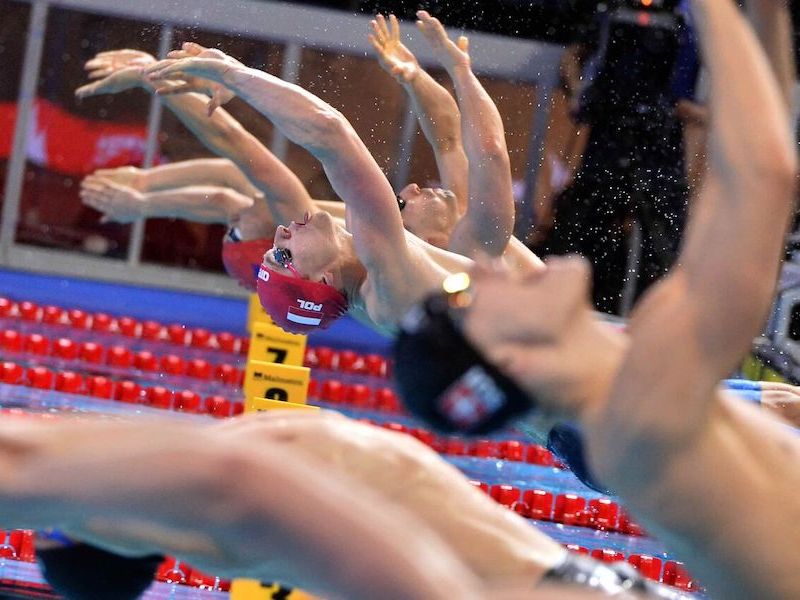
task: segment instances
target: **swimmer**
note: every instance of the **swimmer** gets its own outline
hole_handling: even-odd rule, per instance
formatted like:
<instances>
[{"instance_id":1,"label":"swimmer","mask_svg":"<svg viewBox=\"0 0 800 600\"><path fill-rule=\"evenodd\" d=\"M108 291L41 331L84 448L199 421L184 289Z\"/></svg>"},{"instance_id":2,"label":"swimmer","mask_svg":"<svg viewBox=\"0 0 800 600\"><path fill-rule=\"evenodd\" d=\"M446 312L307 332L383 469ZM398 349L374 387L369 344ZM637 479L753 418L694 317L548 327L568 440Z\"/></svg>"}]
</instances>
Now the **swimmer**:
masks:
<instances>
[{"instance_id":1,"label":"swimmer","mask_svg":"<svg viewBox=\"0 0 800 600\"><path fill-rule=\"evenodd\" d=\"M459 128L458 110L452 97L420 68L416 75L406 66L406 77L414 82L408 88L427 138L432 145L445 184L457 191L457 195L448 191L422 189L412 184L403 189L398 196L405 226L433 245L443 247L453 242L451 250L469 255L479 248L491 253L501 227L486 226L507 217L493 215L510 212L513 220L513 198L510 193L510 170L499 186L483 186L484 193L493 200L485 203L482 197L472 197L463 216L457 198L466 197L467 173ZM274 236L274 223L300 219L306 211L326 210L336 217L344 217L344 205L340 202L312 200L296 176L230 115L217 107L231 99L233 94L216 84L193 77L189 86L172 84L179 92L188 89L203 90L203 95L182 93L163 97L168 107L214 153L231 159L262 192L269 205L269 210L262 210L257 202L253 213L243 213L242 222L261 222L260 228ZM124 49L100 53L85 65L92 82L79 88L75 95L80 98L106 93L116 93L136 87L151 91L166 91L169 86L155 85L142 77L142 69L156 60L143 52ZM468 90L478 96L479 121L463 125L481 137L486 157L492 155L491 143L499 145L502 154L505 147L502 125L494 105L473 75ZM511 268L525 270L541 268L541 261L515 238L511 238L505 253L505 259ZM207 49L195 43L185 43L181 51L181 56L196 56ZM387 59L407 49L397 39L397 43L383 51ZM386 44L400 36L396 28L387 33ZM251 240L246 232L236 231L238 240ZM482 168L476 178L479 184L488 177ZM449 262L434 253L434 259ZM270 246L265 242L261 244L265 250Z\"/></svg>"},{"instance_id":2,"label":"swimmer","mask_svg":"<svg viewBox=\"0 0 800 600\"><path fill-rule=\"evenodd\" d=\"M785 234L792 214L797 172L796 149L789 130L789 89L780 89L761 48L735 4L727 0L694 0L693 8L711 81L709 167L677 268L645 296L635 310L625 335L596 320L589 307L586 262L572 258L552 260L543 273L523 281L482 268L474 273L472 303L463 318L465 335L546 410L580 421L585 431L588 462L598 478L620 494L644 525L681 556L714 598L800 598L800 571L796 552L800 506L794 492L800 482L800 438L777 420L719 390L718 382L738 366L763 324L772 300ZM757 7L772 25L770 45L773 66L791 64L790 19L785 1L759 0Z\"/></svg>"},{"instance_id":3,"label":"swimmer","mask_svg":"<svg viewBox=\"0 0 800 600\"><path fill-rule=\"evenodd\" d=\"M125 220L142 209L141 199L131 185L144 183L164 192L170 188L201 184L210 185L220 184L252 199L235 197L226 191L205 197L196 193L180 202L181 218L207 221L207 213L219 214L218 200L227 206L231 204L237 209L220 216L230 227L223 244L222 256L227 272L247 289L255 290L255 277L265 252L271 247L277 223L297 219L307 210L318 210L315 205L342 219L344 214L343 203L334 201L313 201L296 175L226 111L215 108L233 97L227 90L213 83L194 80L194 84L203 94L183 94L165 97L164 102L187 128L210 150L226 159L187 161L174 165L164 165L145 171L127 166L121 170L107 169L96 172L82 188L85 202L104 212L104 218L112 220L119 216ZM85 68L93 81L76 89L76 97L81 98L139 88L152 92L159 89L143 77L144 66L155 62L155 58L145 52L123 49L100 53L86 63ZM157 203L167 211L172 211L176 202L165 193L158 196ZM196 48L191 43L184 47Z\"/></svg>"},{"instance_id":4,"label":"swimmer","mask_svg":"<svg viewBox=\"0 0 800 600\"><path fill-rule=\"evenodd\" d=\"M406 203L403 216L406 228L431 244L447 248L450 242L450 235L456 223L468 210L468 159L464 151L461 129L462 124L459 108L452 95L420 66L415 56L401 41L399 22L395 15L389 15L388 21L381 13L370 23L371 29L368 40L376 52L379 65L404 89L420 127L433 152L443 189L421 188L412 182L398 193Z\"/></svg>"},{"instance_id":5,"label":"swimmer","mask_svg":"<svg viewBox=\"0 0 800 600\"><path fill-rule=\"evenodd\" d=\"M646 582L621 565L606 565L572 555L513 512L493 501L432 450L410 436L359 423L333 413L280 411L243 416L220 423L199 424L171 419L135 419L125 423L92 418L47 420L20 418L0 421L0 458L7 466L0 477L0 514L5 522L40 528L57 526L74 537L127 556L169 554L198 568L225 577L251 577L293 585L330 597L363 598L490 598L493 590L526 590L520 598L542 597L533 590L554 583L604 591L624 599L628 591L641 589L645 597L677 600L686 598L677 591ZM175 460L180 456L193 456L192 461Z\"/></svg>"},{"instance_id":6,"label":"swimmer","mask_svg":"<svg viewBox=\"0 0 800 600\"><path fill-rule=\"evenodd\" d=\"M405 203L404 220L406 228L433 245L473 258L479 253L494 256L502 255L511 268L525 271L539 267L539 260L515 237L507 238L505 231L514 220L514 201L509 159L502 120L495 104L471 71L467 36L460 36L455 48L445 47L441 30L418 21L418 28L432 45L454 84L458 102L420 66L415 56L401 41L399 23L393 14L387 20L379 13L371 23L370 43L375 48L381 67L401 85L409 97L421 128L432 149L445 190L420 189L417 184L410 184L398 193ZM463 108L463 120L459 108Z\"/></svg>"},{"instance_id":7,"label":"swimmer","mask_svg":"<svg viewBox=\"0 0 800 600\"><path fill-rule=\"evenodd\" d=\"M275 321L286 329L305 333L328 325L346 311L360 314L385 333L394 333L400 316L427 292L437 287L447 275L472 264L470 259L432 247L404 230L396 197L388 181L367 149L342 114L303 89L266 73L248 68L217 50L207 50L196 56L185 56L185 50L146 69L153 80L185 81L187 77L196 77L221 83L262 113L290 140L307 149L321 162L336 193L345 200L347 229L336 224L327 212L309 212L300 220L293 220L289 226L279 226L274 241L274 248L266 254L258 283L262 303ZM421 28L436 42L433 46L443 64L452 66L453 72L464 78L464 87L474 86L476 79L467 69L457 67L467 54L448 38L439 21L420 10Z\"/></svg>"}]
</instances>

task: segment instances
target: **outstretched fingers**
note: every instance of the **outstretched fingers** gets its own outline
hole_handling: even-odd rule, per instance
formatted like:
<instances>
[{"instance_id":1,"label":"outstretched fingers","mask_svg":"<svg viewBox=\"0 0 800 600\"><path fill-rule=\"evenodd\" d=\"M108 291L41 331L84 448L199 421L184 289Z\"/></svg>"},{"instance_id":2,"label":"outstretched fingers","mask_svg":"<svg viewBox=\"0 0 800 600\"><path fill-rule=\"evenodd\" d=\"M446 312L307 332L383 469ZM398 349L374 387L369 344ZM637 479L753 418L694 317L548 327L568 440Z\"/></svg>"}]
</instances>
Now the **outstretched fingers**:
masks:
<instances>
[{"instance_id":1,"label":"outstretched fingers","mask_svg":"<svg viewBox=\"0 0 800 600\"><path fill-rule=\"evenodd\" d=\"M167 58L176 58L174 59L187 58L197 56L207 49L206 48L194 42L184 42L180 49L172 50L167 53Z\"/></svg>"},{"instance_id":2,"label":"outstretched fingers","mask_svg":"<svg viewBox=\"0 0 800 600\"><path fill-rule=\"evenodd\" d=\"M389 41L390 37L391 37L387 26L385 17L381 13L377 14L375 20L371 23L374 23L373 29L375 30L379 41L384 44Z\"/></svg>"},{"instance_id":3,"label":"outstretched fingers","mask_svg":"<svg viewBox=\"0 0 800 600\"><path fill-rule=\"evenodd\" d=\"M396 42L400 42L400 29L399 22L395 14L390 14L389 17L390 25L389 34L392 41Z\"/></svg>"},{"instance_id":4,"label":"outstretched fingers","mask_svg":"<svg viewBox=\"0 0 800 600\"><path fill-rule=\"evenodd\" d=\"M421 10L416 13L418 19L417 26L429 42L438 46L443 46L450 41L444 28L440 21L431 15L427 11Z\"/></svg>"},{"instance_id":5,"label":"outstretched fingers","mask_svg":"<svg viewBox=\"0 0 800 600\"><path fill-rule=\"evenodd\" d=\"M469 42L466 36L460 36L456 43L450 40L444 27L441 22L426 11L422 10L417 12L417 26L436 55L438 60L447 70L457 66L470 66L470 61L468 52Z\"/></svg>"},{"instance_id":6,"label":"outstretched fingers","mask_svg":"<svg viewBox=\"0 0 800 600\"><path fill-rule=\"evenodd\" d=\"M368 34L368 41L378 54L381 57L385 56L385 51L384 46L379 40L376 35L372 34Z\"/></svg>"},{"instance_id":7,"label":"outstretched fingers","mask_svg":"<svg viewBox=\"0 0 800 600\"><path fill-rule=\"evenodd\" d=\"M76 98L81 99L93 96L98 94L103 82L102 81L96 81L92 83L86 84L76 89L75 94Z\"/></svg>"}]
</instances>

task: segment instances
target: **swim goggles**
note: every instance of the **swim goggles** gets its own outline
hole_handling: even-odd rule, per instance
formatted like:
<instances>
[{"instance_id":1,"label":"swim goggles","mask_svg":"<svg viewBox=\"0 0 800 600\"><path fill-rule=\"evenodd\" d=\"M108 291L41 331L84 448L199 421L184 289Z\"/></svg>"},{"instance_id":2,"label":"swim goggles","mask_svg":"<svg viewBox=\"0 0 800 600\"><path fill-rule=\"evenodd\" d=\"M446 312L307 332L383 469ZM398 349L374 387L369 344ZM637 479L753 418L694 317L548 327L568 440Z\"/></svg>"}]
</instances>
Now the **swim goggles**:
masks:
<instances>
[{"instance_id":1,"label":"swim goggles","mask_svg":"<svg viewBox=\"0 0 800 600\"><path fill-rule=\"evenodd\" d=\"M290 271L294 275L299 278L302 278L299 272L293 264L293 259L291 251L287 248L274 248L273 257L276 263Z\"/></svg>"}]
</instances>

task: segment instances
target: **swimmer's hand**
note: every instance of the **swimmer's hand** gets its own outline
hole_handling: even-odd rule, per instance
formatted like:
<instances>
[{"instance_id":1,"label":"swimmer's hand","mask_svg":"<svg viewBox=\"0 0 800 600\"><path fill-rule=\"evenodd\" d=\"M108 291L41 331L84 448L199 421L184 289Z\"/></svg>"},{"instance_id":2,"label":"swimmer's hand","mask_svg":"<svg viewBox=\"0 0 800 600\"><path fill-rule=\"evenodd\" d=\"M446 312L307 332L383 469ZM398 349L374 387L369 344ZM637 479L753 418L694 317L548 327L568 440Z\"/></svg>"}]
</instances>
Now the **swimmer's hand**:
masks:
<instances>
[{"instance_id":1,"label":"swimmer's hand","mask_svg":"<svg viewBox=\"0 0 800 600\"><path fill-rule=\"evenodd\" d=\"M216 49L209 49L192 42L185 42L180 50L171 51L166 59L149 66L145 71L147 79L158 88L155 93L162 95L195 92L203 93L211 98L207 106L208 114L212 114L216 108L236 97L225 85L224 77L229 71L247 68L241 62ZM163 85L169 83L175 84L171 86Z\"/></svg>"},{"instance_id":2,"label":"swimmer's hand","mask_svg":"<svg viewBox=\"0 0 800 600\"><path fill-rule=\"evenodd\" d=\"M446 30L438 19L431 16L427 11L421 10L416 13L418 18L417 27L424 35L439 62L448 72L455 68L460 67L470 68L469 41L467 37L462 35L454 42L449 39Z\"/></svg>"},{"instance_id":3,"label":"swimmer's hand","mask_svg":"<svg viewBox=\"0 0 800 600\"><path fill-rule=\"evenodd\" d=\"M106 77L114 72L126 67L135 66L143 67L151 64L155 62L155 58L150 54L142 51L130 49L120 49L101 52L85 63L84 68L87 72L88 79L94 80Z\"/></svg>"},{"instance_id":4,"label":"swimmer's hand","mask_svg":"<svg viewBox=\"0 0 800 600\"><path fill-rule=\"evenodd\" d=\"M212 80L187 75L173 85L161 86L157 88L156 93L160 95L166 95L195 92L209 96L210 100L207 105L207 112L209 116L218 108L235 98L235 94L225 86ZM171 51L168 55L169 59L177 60L190 58L225 57L241 66L240 62L225 55L221 51L210 49L193 42L184 42L180 50Z\"/></svg>"},{"instance_id":5,"label":"swimmer's hand","mask_svg":"<svg viewBox=\"0 0 800 600\"><path fill-rule=\"evenodd\" d=\"M143 86L143 73L146 66L154 63L156 59L151 55L137 50L127 49L100 52L94 57L85 63L84 68L88 77L92 82L78 88L75 93L76 97L80 99L101 94L113 94Z\"/></svg>"},{"instance_id":6,"label":"swimmer's hand","mask_svg":"<svg viewBox=\"0 0 800 600\"><path fill-rule=\"evenodd\" d=\"M400 40L400 30L398 20L394 14L389 15L389 25L387 26L386 20L382 14L378 14L375 20L371 21L371 26L373 33L368 35L369 41L377 53L380 66L401 84L408 84L416 78L420 69L417 59L413 54Z\"/></svg>"},{"instance_id":7,"label":"swimmer's hand","mask_svg":"<svg viewBox=\"0 0 800 600\"><path fill-rule=\"evenodd\" d=\"M148 201L146 196L135 189L95 175L89 175L81 183L80 197L84 204L102 213L100 222L105 224L111 222L127 224L148 216Z\"/></svg>"}]
</instances>

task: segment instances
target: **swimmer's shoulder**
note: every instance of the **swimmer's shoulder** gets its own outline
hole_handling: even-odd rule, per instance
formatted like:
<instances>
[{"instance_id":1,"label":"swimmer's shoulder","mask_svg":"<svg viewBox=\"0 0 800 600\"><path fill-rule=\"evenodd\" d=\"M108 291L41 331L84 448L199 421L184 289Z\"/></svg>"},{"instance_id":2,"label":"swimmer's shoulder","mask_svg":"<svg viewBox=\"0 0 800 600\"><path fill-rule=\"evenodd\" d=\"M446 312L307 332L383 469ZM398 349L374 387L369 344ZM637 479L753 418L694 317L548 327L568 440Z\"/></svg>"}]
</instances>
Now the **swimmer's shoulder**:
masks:
<instances>
[{"instance_id":1,"label":"swimmer's shoulder","mask_svg":"<svg viewBox=\"0 0 800 600\"><path fill-rule=\"evenodd\" d=\"M416 254L420 260L430 264L435 265L446 272L445 275L452 273L470 270L474 263L473 260L460 254L434 246L409 232L405 232L410 251Z\"/></svg>"},{"instance_id":2,"label":"swimmer's shoulder","mask_svg":"<svg viewBox=\"0 0 800 600\"><path fill-rule=\"evenodd\" d=\"M509 268L516 272L525 272L527 273L542 270L545 266L544 262L520 240L512 235L504 253L504 259Z\"/></svg>"}]
</instances>

